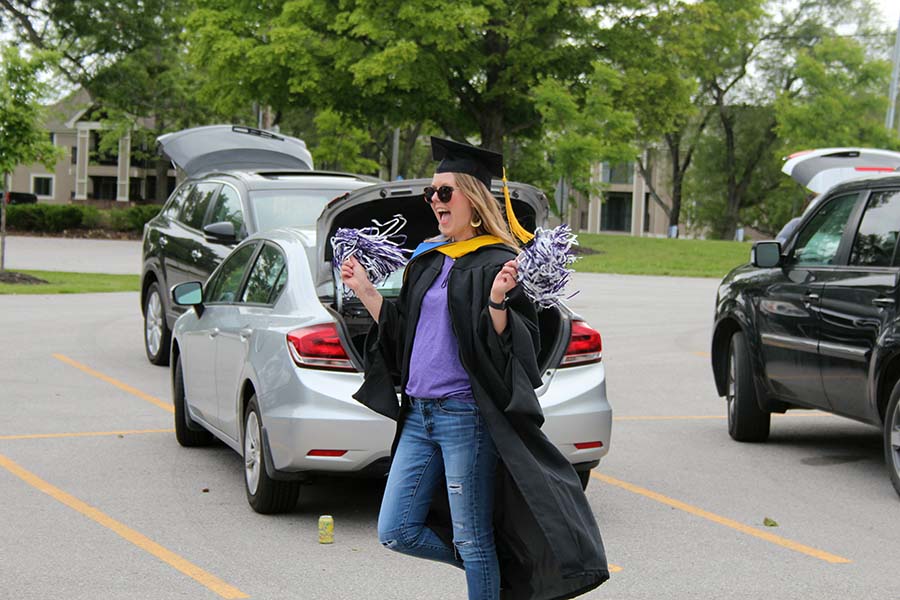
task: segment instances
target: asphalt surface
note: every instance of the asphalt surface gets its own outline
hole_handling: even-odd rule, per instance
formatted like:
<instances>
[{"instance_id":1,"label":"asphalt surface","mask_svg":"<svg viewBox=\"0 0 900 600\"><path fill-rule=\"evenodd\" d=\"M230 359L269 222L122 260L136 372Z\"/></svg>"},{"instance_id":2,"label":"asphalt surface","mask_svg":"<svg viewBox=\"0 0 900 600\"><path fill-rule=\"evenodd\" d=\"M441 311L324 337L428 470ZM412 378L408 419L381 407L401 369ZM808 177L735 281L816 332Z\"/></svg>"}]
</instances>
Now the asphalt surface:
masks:
<instances>
[{"instance_id":1,"label":"asphalt surface","mask_svg":"<svg viewBox=\"0 0 900 600\"><path fill-rule=\"evenodd\" d=\"M376 537L377 510L382 488L378 481L330 478L305 486L294 512L270 518L253 513L244 499L241 458L226 446L185 450L174 442L168 369L151 366L144 358L137 293L45 296L0 296L0 497L0 598L137 599L250 597L262 599L465 599L464 575L449 567L408 558L381 549ZM710 280L578 274L573 287L581 291L569 304L603 334L609 396L615 411L611 448L586 491L601 527L614 571L611 581L583 598L817 598L900 597L900 584L890 566L900 550L899 500L886 477L879 430L836 417L806 412L774 417L769 443L740 445L728 438L722 400L716 396L709 367L709 337L716 281ZM90 273L96 264L114 264L119 257L88 257L101 242L85 242L85 257L67 257ZM317 544L317 518L325 513L335 516L335 545ZM55 260L54 243L30 245ZM116 252L139 254L138 243ZM78 254L79 243L63 253Z\"/></svg>"}]
</instances>

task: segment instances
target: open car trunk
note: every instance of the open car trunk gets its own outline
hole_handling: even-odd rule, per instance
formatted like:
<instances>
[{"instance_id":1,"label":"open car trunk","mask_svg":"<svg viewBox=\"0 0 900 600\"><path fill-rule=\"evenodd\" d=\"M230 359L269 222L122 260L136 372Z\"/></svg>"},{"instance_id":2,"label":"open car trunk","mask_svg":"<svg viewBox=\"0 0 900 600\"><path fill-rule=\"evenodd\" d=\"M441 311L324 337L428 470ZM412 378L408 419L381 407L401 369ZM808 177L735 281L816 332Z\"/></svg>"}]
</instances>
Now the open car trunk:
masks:
<instances>
[{"instance_id":1,"label":"open car trunk","mask_svg":"<svg viewBox=\"0 0 900 600\"><path fill-rule=\"evenodd\" d=\"M223 125L212 125L187 129L159 136L157 140L160 152L183 170L189 178L215 169L219 171L234 169L245 170L312 170L313 160L304 142L300 139L268 131L241 126Z\"/></svg>"},{"instance_id":2,"label":"open car trunk","mask_svg":"<svg viewBox=\"0 0 900 600\"><path fill-rule=\"evenodd\" d=\"M339 228L361 228L388 221L399 214L408 221L401 233L407 236L405 247L413 250L423 241L438 234L436 220L430 207L424 200L423 189L432 182L429 178L393 182L365 187L334 200L325 208L317 222L316 278L317 294L321 302L335 314L343 340L355 363L361 365L364 340L374 321L360 301L354 297L347 300L342 297L339 275L333 268L331 238ZM565 309L545 309L538 314L541 333L541 347L538 360L543 370L556 367L564 352L570 329L569 314ZM533 232L536 226L546 226L549 211L547 198L539 189L525 184L509 183L509 189L514 211L522 226ZM402 280L402 270L393 274L379 289L386 299L396 298L399 294ZM502 189L498 181L491 189L504 214Z\"/></svg>"}]
</instances>

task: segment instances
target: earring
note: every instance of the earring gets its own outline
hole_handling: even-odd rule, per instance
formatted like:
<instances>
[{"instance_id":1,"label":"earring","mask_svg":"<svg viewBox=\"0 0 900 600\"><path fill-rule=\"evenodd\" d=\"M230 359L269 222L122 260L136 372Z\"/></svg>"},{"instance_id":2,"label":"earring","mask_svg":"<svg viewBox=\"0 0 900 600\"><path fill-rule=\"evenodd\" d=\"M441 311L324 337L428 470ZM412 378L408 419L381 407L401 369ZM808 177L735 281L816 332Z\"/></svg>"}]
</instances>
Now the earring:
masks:
<instances>
[{"instance_id":1,"label":"earring","mask_svg":"<svg viewBox=\"0 0 900 600\"><path fill-rule=\"evenodd\" d=\"M479 217L476 212L474 217L470 222L470 226L475 229L476 229L482 225L482 221L480 217Z\"/></svg>"}]
</instances>

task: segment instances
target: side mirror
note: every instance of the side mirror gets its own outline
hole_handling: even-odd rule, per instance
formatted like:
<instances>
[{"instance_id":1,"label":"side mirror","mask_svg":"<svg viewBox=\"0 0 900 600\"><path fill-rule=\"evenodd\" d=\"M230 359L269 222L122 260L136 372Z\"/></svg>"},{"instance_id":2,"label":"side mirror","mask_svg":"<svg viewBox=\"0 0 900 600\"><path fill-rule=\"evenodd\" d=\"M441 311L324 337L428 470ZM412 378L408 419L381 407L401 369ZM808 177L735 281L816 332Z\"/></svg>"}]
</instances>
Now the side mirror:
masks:
<instances>
[{"instance_id":1,"label":"side mirror","mask_svg":"<svg viewBox=\"0 0 900 600\"><path fill-rule=\"evenodd\" d=\"M232 222L226 221L222 221L207 225L203 229L205 236L211 241L215 243L221 243L225 244L237 242L235 226Z\"/></svg>"},{"instance_id":2,"label":"side mirror","mask_svg":"<svg viewBox=\"0 0 900 600\"><path fill-rule=\"evenodd\" d=\"M750 261L753 266L760 268L772 268L780 266L782 261L781 248L781 243L777 241L761 241L754 243L751 252L751 256Z\"/></svg>"},{"instance_id":3,"label":"side mirror","mask_svg":"<svg viewBox=\"0 0 900 600\"><path fill-rule=\"evenodd\" d=\"M176 305L183 306L194 306L202 303L202 283L194 281L192 282L187 282L174 286L172 290L172 298Z\"/></svg>"}]
</instances>

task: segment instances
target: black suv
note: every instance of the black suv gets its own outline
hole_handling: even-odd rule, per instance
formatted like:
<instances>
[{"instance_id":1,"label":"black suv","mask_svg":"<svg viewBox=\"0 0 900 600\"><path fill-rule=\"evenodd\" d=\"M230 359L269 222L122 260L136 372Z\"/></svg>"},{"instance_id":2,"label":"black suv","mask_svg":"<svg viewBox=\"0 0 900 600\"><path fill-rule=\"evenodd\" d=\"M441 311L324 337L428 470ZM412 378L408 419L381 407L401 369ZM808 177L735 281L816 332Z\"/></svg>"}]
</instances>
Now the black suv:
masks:
<instances>
[{"instance_id":1,"label":"black suv","mask_svg":"<svg viewBox=\"0 0 900 600\"><path fill-rule=\"evenodd\" d=\"M883 428L886 462L893 485L900 494L900 321L897 310L900 299L900 261L897 242L900 229L900 174L887 174L838 184L822 195L783 243L772 241L757 242L752 248L750 264L736 268L723 279L718 290L712 346L712 366L718 393L726 398L729 434L737 441L764 442L769 435L770 413L797 408L819 409ZM860 171L887 169L856 168Z\"/></svg>"},{"instance_id":2,"label":"black suv","mask_svg":"<svg viewBox=\"0 0 900 600\"><path fill-rule=\"evenodd\" d=\"M184 281L205 280L238 242L253 233L286 226L303 227L314 231L318 216L329 201L350 191L380 181L374 178L350 174L312 171L312 160L302 141L255 129L227 126L212 126L192 129L159 137L161 151L186 172L187 178L174 191L158 214L144 226L142 250L141 308L143 313L145 350L149 361L160 366L169 364L171 328L183 310L171 301L169 289Z\"/></svg>"}]
</instances>

